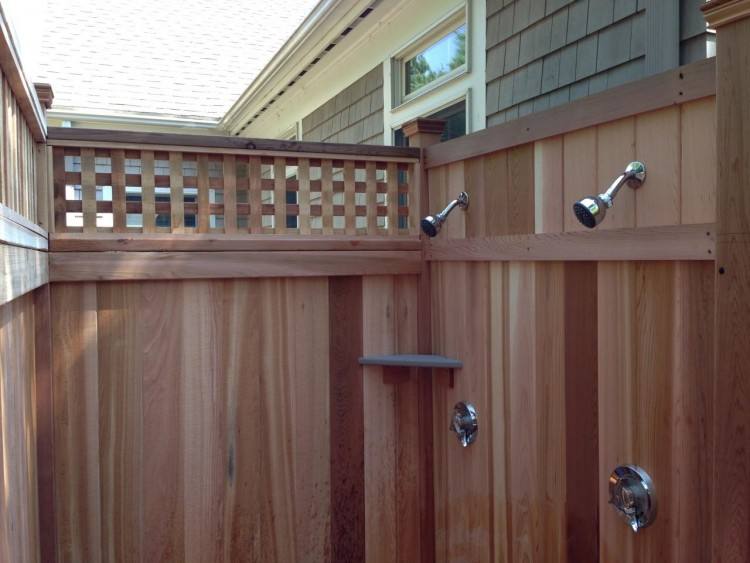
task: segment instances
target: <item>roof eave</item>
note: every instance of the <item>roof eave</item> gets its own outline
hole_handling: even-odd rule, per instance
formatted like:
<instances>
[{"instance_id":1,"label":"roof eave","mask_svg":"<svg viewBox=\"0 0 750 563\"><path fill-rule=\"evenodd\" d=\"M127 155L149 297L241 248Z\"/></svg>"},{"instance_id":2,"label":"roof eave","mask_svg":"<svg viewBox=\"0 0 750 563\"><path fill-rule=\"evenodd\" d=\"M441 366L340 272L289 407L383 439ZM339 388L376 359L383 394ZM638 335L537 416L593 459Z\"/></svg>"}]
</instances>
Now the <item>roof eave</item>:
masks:
<instances>
[{"instance_id":1,"label":"roof eave","mask_svg":"<svg viewBox=\"0 0 750 563\"><path fill-rule=\"evenodd\" d=\"M237 133L247 118L264 105L266 101L287 85L310 63L309 59L338 37L351 21L373 3L373 0L321 0L321 1L225 114L218 126L233 134Z\"/></svg>"}]
</instances>

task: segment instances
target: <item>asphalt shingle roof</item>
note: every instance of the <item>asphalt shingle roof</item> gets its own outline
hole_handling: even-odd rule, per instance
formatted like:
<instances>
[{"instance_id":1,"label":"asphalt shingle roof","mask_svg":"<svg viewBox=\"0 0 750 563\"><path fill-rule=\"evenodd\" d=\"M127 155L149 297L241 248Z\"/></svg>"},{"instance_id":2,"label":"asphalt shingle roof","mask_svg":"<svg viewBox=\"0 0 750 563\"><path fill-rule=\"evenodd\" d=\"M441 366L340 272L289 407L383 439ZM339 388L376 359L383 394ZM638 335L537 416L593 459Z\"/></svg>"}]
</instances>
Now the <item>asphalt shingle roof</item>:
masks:
<instances>
[{"instance_id":1,"label":"asphalt shingle roof","mask_svg":"<svg viewBox=\"0 0 750 563\"><path fill-rule=\"evenodd\" d=\"M55 94L53 109L85 112L199 120L219 120L315 6L317 0L67 0L49 2L41 45L38 76L33 79L51 84Z\"/></svg>"}]
</instances>

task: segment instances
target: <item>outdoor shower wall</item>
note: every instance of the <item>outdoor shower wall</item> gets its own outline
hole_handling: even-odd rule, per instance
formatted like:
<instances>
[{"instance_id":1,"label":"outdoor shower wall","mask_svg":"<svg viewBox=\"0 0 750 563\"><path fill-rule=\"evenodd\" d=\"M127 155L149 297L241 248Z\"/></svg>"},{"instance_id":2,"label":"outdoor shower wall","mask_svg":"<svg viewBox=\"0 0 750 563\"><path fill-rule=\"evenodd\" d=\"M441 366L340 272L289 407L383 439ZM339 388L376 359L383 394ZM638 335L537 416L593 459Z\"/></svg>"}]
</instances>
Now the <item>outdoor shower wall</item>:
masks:
<instances>
[{"instance_id":1,"label":"outdoor shower wall","mask_svg":"<svg viewBox=\"0 0 750 563\"><path fill-rule=\"evenodd\" d=\"M413 352L416 335L417 278L413 275L389 276L73 283L52 283L55 419L54 472L58 561L311 561L418 561L420 557L419 429L414 406L418 399L416 374L407 375L402 382L384 381L380 367L361 368L356 361L364 353Z\"/></svg>"},{"instance_id":2,"label":"outdoor shower wall","mask_svg":"<svg viewBox=\"0 0 750 563\"><path fill-rule=\"evenodd\" d=\"M427 148L430 207L439 208L464 188L472 199L467 213L453 214L445 226L445 239L435 238L425 248L431 262L433 352L465 361L452 389L446 377L434 380L436 561L443 562L704 562L710 560L710 505L714 282L713 243L716 167L714 98L701 96L675 106L668 100L692 97L684 82L698 67L685 67L659 110L655 105L622 118L579 129L561 113L489 129L481 139L462 139ZM630 463L644 467L654 480L660 511L653 526L635 535L608 504L608 476L617 465ZM647 180L639 190L624 189L596 232L581 233L571 204L584 195L601 193L634 158L647 164ZM470 401L477 407L480 431L475 443L463 450L446 428L456 401ZM625 107L628 103L615 91L565 109L571 116L596 115L597 108ZM515 146L512 139L536 136L543 138ZM556 134L542 137L537 130L558 126Z\"/></svg>"}]
</instances>

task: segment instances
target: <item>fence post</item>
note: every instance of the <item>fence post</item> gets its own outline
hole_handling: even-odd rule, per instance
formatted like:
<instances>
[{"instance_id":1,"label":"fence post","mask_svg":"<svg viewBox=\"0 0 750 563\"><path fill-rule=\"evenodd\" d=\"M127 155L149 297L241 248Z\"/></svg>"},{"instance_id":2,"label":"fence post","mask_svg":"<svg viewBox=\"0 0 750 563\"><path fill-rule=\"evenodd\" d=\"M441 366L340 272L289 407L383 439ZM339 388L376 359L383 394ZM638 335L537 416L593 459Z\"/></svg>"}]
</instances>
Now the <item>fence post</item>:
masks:
<instances>
[{"instance_id":1,"label":"fence post","mask_svg":"<svg viewBox=\"0 0 750 563\"><path fill-rule=\"evenodd\" d=\"M419 396L420 468L419 490L420 494L420 550L422 563L433 563L435 559L435 533L433 471L433 415L432 392L432 374L430 369L420 369L418 374ZM430 265L423 260L422 271L419 278L418 299L418 352L424 354L432 354L431 313L430 315L431 299ZM410 146L423 149L428 146L439 142L445 125L445 120L436 120L419 118L404 125L403 130L409 141ZM419 218L429 215L428 175L424 165L424 151L422 151L419 162L414 168L413 193L419 193Z\"/></svg>"},{"instance_id":2,"label":"fence post","mask_svg":"<svg viewBox=\"0 0 750 563\"><path fill-rule=\"evenodd\" d=\"M712 561L750 561L750 448L748 444L750 428L750 279L750 112L747 101L750 97L750 3L746 0L713 0L702 7L710 27L717 29L717 226L715 297L715 340L713 425L714 455L712 505Z\"/></svg>"}]
</instances>

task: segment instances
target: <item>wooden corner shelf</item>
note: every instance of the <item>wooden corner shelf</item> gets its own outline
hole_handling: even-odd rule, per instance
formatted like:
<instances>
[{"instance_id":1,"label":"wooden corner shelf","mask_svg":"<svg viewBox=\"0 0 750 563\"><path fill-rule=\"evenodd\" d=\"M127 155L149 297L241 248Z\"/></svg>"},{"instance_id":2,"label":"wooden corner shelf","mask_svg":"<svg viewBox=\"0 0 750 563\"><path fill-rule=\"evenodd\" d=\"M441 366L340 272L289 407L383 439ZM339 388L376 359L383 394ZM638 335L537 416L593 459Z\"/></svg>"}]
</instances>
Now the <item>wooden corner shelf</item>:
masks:
<instances>
[{"instance_id":1,"label":"wooden corner shelf","mask_svg":"<svg viewBox=\"0 0 750 563\"><path fill-rule=\"evenodd\" d=\"M410 369L414 368L445 369L449 370L450 378L450 387L453 387L454 379L454 370L459 369L463 367L463 361L438 355L422 354L392 354L390 355L377 355L360 357L359 360L360 365L369 366L380 366L384 368L383 377L385 383L397 383L402 380L404 375L408 375Z\"/></svg>"}]
</instances>

